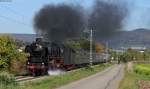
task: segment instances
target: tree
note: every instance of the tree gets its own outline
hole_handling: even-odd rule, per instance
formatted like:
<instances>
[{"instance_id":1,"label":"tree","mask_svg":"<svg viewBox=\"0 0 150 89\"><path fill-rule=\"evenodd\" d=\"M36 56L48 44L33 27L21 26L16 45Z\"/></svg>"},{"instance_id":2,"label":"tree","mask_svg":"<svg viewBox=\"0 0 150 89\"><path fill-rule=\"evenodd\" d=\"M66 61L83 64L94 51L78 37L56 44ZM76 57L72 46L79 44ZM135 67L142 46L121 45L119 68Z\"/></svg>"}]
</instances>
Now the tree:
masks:
<instances>
[{"instance_id":1,"label":"tree","mask_svg":"<svg viewBox=\"0 0 150 89\"><path fill-rule=\"evenodd\" d=\"M21 40L15 39L15 45L18 47L22 47L26 45L29 45L31 43L27 42Z\"/></svg>"},{"instance_id":2,"label":"tree","mask_svg":"<svg viewBox=\"0 0 150 89\"><path fill-rule=\"evenodd\" d=\"M96 44L95 47L95 51L98 53L103 53L105 51L105 47L101 44Z\"/></svg>"},{"instance_id":3,"label":"tree","mask_svg":"<svg viewBox=\"0 0 150 89\"><path fill-rule=\"evenodd\" d=\"M80 42L80 44L81 48L87 51L90 51L90 41L85 39L82 39ZM96 43L94 41L92 44L93 51L95 51L96 45Z\"/></svg>"},{"instance_id":4,"label":"tree","mask_svg":"<svg viewBox=\"0 0 150 89\"><path fill-rule=\"evenodd\" d=\"M145 52L141 52L137 50L129 48L129 49L126 50L120 57L121 60L125 62L130 61L136 61L134 60L139 61L148 61L150 57L150 55L148 51L146 50L143 51Z\"/></svg>"},{"instance_id":5,"label":"tree","mask_svg":"<svg viewBox=\"0 0 150 89\"><path fill-rule=\"evenodd\" d=\"M17 72L21 71L16 69L16 68L20 67L24 68L23 67L26 61L26 57L27 55L25 53L21 52L20 53L17 49L15 40L10 36L6 35L2 35L1 37L0 35L0 70L6 70L11 72L15 72L19 71Z\"/></svg>"},{"instance_id":6,"label":"tree","mask_svg":"<svg viewBox=\"0 0 150 89\"><path fill-rule=\"evenodd\" d=\"M117 61L118 54L116 53L118 52L111 50L113 49L109 49L109 52L108 50L110 57L109 55L109 60L112 61Z\"/></svg>"},{"instance_id":7,"label":"tree","mask_svg":"<svg viewBox=\"0 0 150 89\"><path fill-rule=\"evenodd\" d=\"M72 40L67 40L67 42L66 40L64 44L68 47L72 48L73 49L81 49L80 43Z\"/></svg>"},{"instance_id":8,"label":"tree","mask_svg":"<svg viewBox=\"0 0 150 89\"><path fill-rule=\"evenodd\" d=\"M143 56L143 60L145 61L149 61L150 55L148 51L149 50L144 50L143 54L142 52Z\"/></svg>"}]
</instances>

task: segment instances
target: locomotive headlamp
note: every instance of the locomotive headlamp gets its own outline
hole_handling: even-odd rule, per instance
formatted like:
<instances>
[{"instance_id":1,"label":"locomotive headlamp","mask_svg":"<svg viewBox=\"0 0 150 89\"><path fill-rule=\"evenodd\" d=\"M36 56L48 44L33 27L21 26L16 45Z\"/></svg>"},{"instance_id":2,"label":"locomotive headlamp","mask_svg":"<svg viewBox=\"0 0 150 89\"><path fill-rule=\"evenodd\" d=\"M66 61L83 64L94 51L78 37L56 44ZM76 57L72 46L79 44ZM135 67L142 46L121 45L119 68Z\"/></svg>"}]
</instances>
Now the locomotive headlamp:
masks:
<instances>
[{"instance_id":1,"label":"locomotive headlamp","mask_svg":"<svg viewBox=\"0 0 150 89\"><path fill-rule=\"evenodd\" d=\"M40 44L39 46L40 50L42 47Z\"/></svg>"},{"instance_id":2,"label":"locomotive headlamp","mask_svg":"<svg viewBox=\"0 0 150 89\"><path fill-rule=\"evenodd\" d=\"M42 62L42 65L44 65L44 62Z\"/></svg>"},{"instance_id":3,"label":"locomotive headlamp","mask_svg":"<svg viewBox=\"0 0 150 89\"><path fill-rule=\"evenodd\" d=\"M29 65L30 63L31 62L26 63Z\"/></svg>"}]
</instances>

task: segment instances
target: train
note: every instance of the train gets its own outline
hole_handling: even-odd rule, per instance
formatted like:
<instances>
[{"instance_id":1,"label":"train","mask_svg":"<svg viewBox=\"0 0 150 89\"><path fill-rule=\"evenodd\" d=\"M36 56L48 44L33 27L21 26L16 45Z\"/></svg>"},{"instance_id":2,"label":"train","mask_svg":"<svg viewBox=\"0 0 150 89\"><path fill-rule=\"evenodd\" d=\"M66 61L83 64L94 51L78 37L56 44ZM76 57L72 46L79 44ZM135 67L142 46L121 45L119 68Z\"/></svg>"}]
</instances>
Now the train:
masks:
<instances>
[{"instance_id":1,"label":"train","mask_svg":"<svg viewBox=\"0 0 150 89\"><path fill-rule=\"evenodd\" d=\"M34 42L30 44L25 47L25 52L30 54L27 61L26 66L28 73L33 76L42 75L44 75L48 73L48 70L60 69L67 70L71 70L77 68L84 67L88 65L89 65L89 60L90 62L89 56L89 52L81 49L82 50L76 50L62 44L51 43L43 41L43 39L41 38L36 38L35 42ZM109 55L105 53L95 53L95 52L92 54L93 58L93 64L95 64L104 63L108 61L108 57Z\"/></svg>"}]
</instances>

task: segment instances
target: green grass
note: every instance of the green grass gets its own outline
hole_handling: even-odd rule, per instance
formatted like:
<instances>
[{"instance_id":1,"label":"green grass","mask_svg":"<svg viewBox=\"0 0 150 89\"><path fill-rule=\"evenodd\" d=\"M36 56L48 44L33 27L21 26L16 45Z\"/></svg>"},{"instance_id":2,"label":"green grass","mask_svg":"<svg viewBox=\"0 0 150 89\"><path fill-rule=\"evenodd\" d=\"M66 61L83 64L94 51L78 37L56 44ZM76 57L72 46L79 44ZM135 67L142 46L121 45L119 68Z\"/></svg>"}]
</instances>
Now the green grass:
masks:
<instances>
[{"instance_id":1,"label":"green grass","mask_svg":"<svg viewBox=\"0 0 150 89\"><path fill-rule=\"evenodd\" d=\"M125 76L123 80L122 80L120 84L119 89L138 89L138 81L141 80L150 80L150 76L145 74L145 73L146 72L142 73L136 72L137 68L137 66L140 66L140 67L140 71L143 71L143 70L141 70L141 68L143 68L144 65L144 69L145 72L145 68L145 67L149 67L150 69L150 65L146 65L142 64L142 67L141 67L141 64L136 64L134 67L134 71L132 72L128 72L126 69L125 74Z\"/></svg>"},{"instance_id":2,"label":"green grass","mask_svg":"<svg viewBox=\"0 0 150 89\"><path fill-rule=\"evenodd\" d=\"M119 88L120 89L138 89L137 81L138 79L135 75L134 73L128 72L126 71L124 78L121 82Z\"/></svg>"},{"instance_id":3,"label":"green grass","mask_svg":"<svg viewBox=\"0 0 150 89\"><path fill-rule=\"evenodd\" d=\"M97 73L98 72L99 72L112 65L113 64L108 64L104 65L100 64L102 65L95 66L91 68L83 68L79 70L73 72L65 73L64 75L58 76L51 76L48 78L44 80L40 80L32 82L25 83L20 85L14 86L16 87L12 86L10 86L12 87L7 89L53 89L61 86L72 82L78 80L89 76ZM2 89L1 87L0 89Z\"/></svg>"},{"instance_id":4,"label":"green grass","mask_svg":"<svg viewBox=\"0 0 150 89\"><path fill-rule=\"evenodd\" d=\"M134 67L134 71L139 74L148 75L149 77L150 73L150 65L146 64L148 65L144 64L146 65L142 64L136 64Z\"/></svg>"},{"instance_id":5,"label":"green grass","mask_svg":"<svg viewBox=\"0 0 150 89\"><path fill-rule=\"evenodd\" d=\"M16 87L17 86L17 82L15 81L15 77L12 74L9 73L4 71L0 71L0 89L12 89L12 87L14 87L14 89L21 89ZM16 88L15 87L16 87Z\"/></svg>"}]
</instances>

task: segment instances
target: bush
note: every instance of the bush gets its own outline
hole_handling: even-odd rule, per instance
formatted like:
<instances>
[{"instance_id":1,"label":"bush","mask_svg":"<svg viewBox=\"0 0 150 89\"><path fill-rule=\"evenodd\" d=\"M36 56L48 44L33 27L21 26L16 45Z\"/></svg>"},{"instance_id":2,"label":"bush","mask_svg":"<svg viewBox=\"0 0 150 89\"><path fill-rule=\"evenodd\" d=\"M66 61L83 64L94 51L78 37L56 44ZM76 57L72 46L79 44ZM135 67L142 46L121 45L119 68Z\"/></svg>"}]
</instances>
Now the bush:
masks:
<instances>
[{"instance_id":1,"label":"bush","mask_svg":"<svg viewBox=\"0 0 150 89\"><path fill-rule=\"evenodd\" d=\"M15 77L11 74L10 74L7 72L1 72L0 75L0 84L7 85L13 84L14 86L16 84Z\"/></svg>"},{"instance_id":2,"label":"bush","mask_svg":"<svg viewBox=\"0 0 150 89\"><path fill-rule=\"evenodd\" d=\"M25 63L27 58L26 57L27 55L25 53L21 52L18 51L16 45L16 41L10 36L6 35L2 35L1 37L0 35L0 70L4 70L9 71L15 73L21 71L21 70L16 69L19 67L15 67L21 65L22 68ZM15 65L18 64L20 65Z\"/></svg>"},{"instance_id":3,"label":"bush","mask_svg":"<svg viewBox=\"0 0 150 89\"><path fill-rule=\"evenodd\" d=\"M134 70L136 73L147 75L150 75L150 68L144 65L135 65Z\"/></svg>"}]
</instances>

